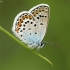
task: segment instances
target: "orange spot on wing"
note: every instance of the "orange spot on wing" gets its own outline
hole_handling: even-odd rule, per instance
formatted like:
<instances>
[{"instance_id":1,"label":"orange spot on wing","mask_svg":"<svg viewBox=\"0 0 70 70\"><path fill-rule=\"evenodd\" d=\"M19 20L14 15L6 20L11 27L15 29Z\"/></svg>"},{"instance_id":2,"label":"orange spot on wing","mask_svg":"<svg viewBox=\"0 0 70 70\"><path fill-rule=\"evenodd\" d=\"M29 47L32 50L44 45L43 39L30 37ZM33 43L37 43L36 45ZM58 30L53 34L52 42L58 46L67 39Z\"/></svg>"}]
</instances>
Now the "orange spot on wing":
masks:
<instances>
[{"instance_id":1,"label":"orange spot on wing","mask_svg":"<svg viewBox=\"0 0 70 70\"><path fill-rule=\"evenodd\" d=\"M23 23L23 19L21 19L20 18L19 23Z\"/></svg>"},{"instance_id":2,"label":"orange spot on wing","mask_svg":"<svg viewBox=\"0 0 70 70\"><path fill-rule=\"evenodd\" d=\"M43 11L42 10L42 8L39 8L39 12Z\"/></svg>"},{"instance_id":3,"label":"orange spot on wing","mask_svg":"<svg viewBox=\"0 0 70 70\"><path fill-rule=\"evenodd\" d=\"M18 23L17 26L20 27L23 25L20 23Z\"/></svg>"},{"instance_id":4,"label":"orange spot on wing","mask_svg":"<svg viewBox=\"0 0 70 70\"><path fill-rule=\"evenodd\" d=\"M25 18L28 18L27 14L26 16L25 14Z\"/></svg>"},{"instance_id":5,"label":"orange spot on wing","mask_svg":"<svg viewBox=\"0 0 70 70\"><path fill-rule=\"evenodd\" d=\"M36 16L37 12L38 11L36 11L32 13L35 17Z\"/></svg>"},{"instance_id":6,"label":"orange spot on wing","mask_svg":"<svg viewBox=\"0 0 70 70\"><path fill-rule=\"evenodd\" d=\"M18 32L20 28L16 28L15 30L18 34Z\"/></svg>"},{"instance_id":7,"label":"orange spot on wing","mask_svg":"<svg viewBox=\"0 0 70 70\"><path fill-rule=\"evenodd\" d=\"M39 8L37 11L36 9L36 14L40 13L39 12Z\"/></svg>"},{"instance_id":8,"label":"orange spot on wing","mask_svg":"<svg viewBox=\"0 0 70 70\"><path fill-rule=\"evenodd\" d=\"M23 15L22 17L23 21L25 18Z\"/></svg>"},{"instance_id":9,"label":"orange spot on wing","mask_svg":"<svg viewBox=\"0 0 70 70\"><path fill-rule=\"evenodd\" d=\"M38 11L35 13L38 14Z\"/></svg>"},{"instance_id":10,"label":"orange spot on wing","mask_svg":"<svg viewBox=\"0 0 70 70\"><path fill-rule=\"evenodd\" d=\"M33 16L29 15L29 19L32 19L32 17Z\"/></svg>"}]
</instances>

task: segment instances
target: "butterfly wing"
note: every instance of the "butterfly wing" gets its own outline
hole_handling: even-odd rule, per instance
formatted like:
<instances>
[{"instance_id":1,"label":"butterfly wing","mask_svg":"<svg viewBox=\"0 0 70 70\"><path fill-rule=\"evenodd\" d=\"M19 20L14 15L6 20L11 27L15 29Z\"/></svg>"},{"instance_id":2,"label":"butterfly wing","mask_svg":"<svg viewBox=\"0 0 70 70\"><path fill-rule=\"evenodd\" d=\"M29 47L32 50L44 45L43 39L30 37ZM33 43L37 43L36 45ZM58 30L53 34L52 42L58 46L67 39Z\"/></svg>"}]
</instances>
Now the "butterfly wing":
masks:
<instances>
[{"instance_id":1,"label":"butterfly wing","mask_svg":"<svg viewBox=\"0 0 70 70\"><path fill-rule=\"evenodd\" d=\"M43 39L45 35L47 29L49 17L49 6L46 4L42 4L38 5L30 9L29 11L34 17L34 18L36 21L38 28L38 29L39 34L38 39L39 44Z\"/></svg>"},{"instance_id":2,"label":"butterfly wing","mask_svg":"<svg viewBox=\"0 0 70 70\"><path fill-rule=\"evenodd\" d=\"M15 18L13 25L12 30L16 37L18 38L23 42L28 45L28 47L34 48L32 47L37 47L38 45L43 39L45 35L48 24L49 14L49 6L45 4L41 4L39 5L38 5L29 10L29 12L25 11L18 14Z\"/></svg>"},{"instance_id":3,"label":"butterfly wing","mask_svg":"<svg viewBox=\"0 0 70 70\"><path fill-rule=\"evenodd\" d=\"M35 48L37 46L36 42L38 35L39 35L37 31L38 31L38 27L36 26L36 22L33 16L31 16L33 15L26 11L24 12L22 12L18 14L15 18L13 25L12 30L16 37L18 38L25 43L30 47L34 46Z\"/></svg>"}]
</instances>

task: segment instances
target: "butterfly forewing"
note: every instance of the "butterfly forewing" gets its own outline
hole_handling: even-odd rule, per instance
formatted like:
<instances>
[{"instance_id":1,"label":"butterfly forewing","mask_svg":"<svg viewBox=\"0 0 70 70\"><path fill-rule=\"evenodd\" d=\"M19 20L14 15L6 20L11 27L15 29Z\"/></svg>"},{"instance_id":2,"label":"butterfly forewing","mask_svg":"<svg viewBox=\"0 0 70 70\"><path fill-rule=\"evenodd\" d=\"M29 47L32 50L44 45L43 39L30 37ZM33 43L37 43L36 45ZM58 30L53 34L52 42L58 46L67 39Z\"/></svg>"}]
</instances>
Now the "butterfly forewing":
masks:
<instances>
[{"instance_id":1,"label":"butterfly forewing","mask_svg":"<svg viewBox=\"0 0 70 70\"><path fill-rule=\"evenodd\" d=\"M36 6L32 8L31 8L29 12L33 15L35 19L38 26L38 31L39 33L38 40L40 43L43 39L45 35L48 24L49 16L49 6L46 4L41 4Z\"/></svg>"},{"instance_id":2,"label":"butterfly forewing","mask_svg":"<svg viewBox=\"0 0 70 70\"><path fill-rule=\"evenodd\" d=\"M38 32L38 27L36 26L36 22L32 15L30 13L26 12L21 12L21 15L20 13L17 15L14 21L12 30L17 37L22 41L24 41L22 42L29 44L27 43L32 43L36 42L37 37L38 35L37 30ZM20 16L18 15L20 14ZM15 25L15 26L14 27L14 25Z\"/></svg>"}]
</instances>

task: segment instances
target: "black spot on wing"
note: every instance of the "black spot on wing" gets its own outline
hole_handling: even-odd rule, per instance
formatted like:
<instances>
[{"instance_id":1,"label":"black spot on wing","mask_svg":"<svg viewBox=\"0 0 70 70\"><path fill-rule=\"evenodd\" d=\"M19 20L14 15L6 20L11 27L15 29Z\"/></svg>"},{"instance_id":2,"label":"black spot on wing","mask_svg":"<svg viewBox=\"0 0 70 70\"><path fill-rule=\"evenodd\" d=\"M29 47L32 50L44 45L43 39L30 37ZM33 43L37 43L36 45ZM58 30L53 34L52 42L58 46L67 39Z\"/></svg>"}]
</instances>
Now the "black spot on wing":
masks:
<instances>
[{"instance_id":1,"label":"black spot on wing","mask_svg":"<svg viewBox=\"0 0 70 70\"><path fill-rule=\"evenodd\" d=\"M23 30L20 30L21 33Z\"/></svg>"},{"instance_id":2,"label":"black spot on wing","mask_svg":"<svg viewBox=\"0 0 70 70\"><path fill-rule=\"evenodd\" d=\"M33 25L36 26L36 24Z\"/></svg>"},{"instance_id":3,"label":"black spot on wing","mask_svg":"<svg viewBox=\"0 0 70 70\"><path fill-rule=\"evenodd\" d=\"M21 37L23 36L22 34Z\"/></svg>"},{"instance_id":4,"label":"black spot on wing","mask_svg":"<svg viewBox=\"0 0 70 70\"><path fill-rule=\"evenodd\" d=\"M26 22L29 23L29 21Z\"/></svg>"},{"instance_id":5,"label":"black spot on wing","mask_svg":"<svg viewBox=\"0 0 70 70\"><path fill-rule=\"evenodd\" d=\"M34 33L37 34L37 32Z\"/></svg>"},{"instance_id":6,"label":"black spot on wing","mask_svg":"<svg viewBox=\"0 0 70 70\"><path fill-rule=\"evenodd\" d=\"M24 23L27 24L27 22Z\"/></svg>"},{"instance_id":7,"label":"black spot on wing","mask_svg":"<svg viewBox=\"0 0 70 70\"><path fill-rule=\"evenodd\" d=\"M24 24L23 26L25 27L27 25Z\"/></svg>"},{"instance_id":8,"label":"black spot on wing","mask_svg":"<svg viewBox=\"0 0 70 70\"><path fill-rule=\"evenodd\" d=\"M38 16L41 17L41 15Z\"/></svg>"},{"instance_id":9,"label":"black spot on wing","mask_svg":"<svg viewBox=\"0 0 70 70\"><path fill-rule=\"evenodd\" d=\"M42 11L44 11L43 9Z\"/></svg>"},{"instance_id":10,"label":"black spot on wing","mask_svg":"<svg viewBox=\"0 0 70 70\"><path fill-rule=\"evenodd\" d=\"M33 22L30 23L33 24Z\"/></svg>"},{"instance_id":11,"label":"black spot on wing","mask_svg":"<svg viewBox=\"0 0 70 70\"><path fill-rule=\"evenodd\" d=\"M40 23L40 25L43 25L43 23Z\"/></svg>"},{"instance_id":12,"label":"black spot on wing","mask_svg":"<svg viewBox=\"0 0 70 70\"><path fill-rule=\"evenodd\" d=\"M43 15L40 17L45 17Z\"/></svg>"},{"instance_id":13,"label":"black spot on wing","mask_svg":"<svg viewBox=\"0 0 70 70\"><path fill-rule=\"evenodd\" d=\"M22 29L25 30L25 28Z\"/></svg>"},{"instance_id":14,"label":"black spot on wing","mask_svg":"<svg viewBox=\"0 0 70 70\"><path fill-rule=\"evenodd\" d=\"M27 29L30 30L31 30L31 28Z\"/></svg>"},{"instance_id":15,"label":"black spot on wing","mask_svg":"<svg viewBox=\"0 0 70 70\"><path fill-rule=\"evenodd\" d=\"M43 16L46 18L48 16Z\"/></svg>"},{"instance_id":16,"label":"black spot on wing","mask_svg":"<svg viewBox=\"0 0 70 70\"><path fill-rule=\"evenodd\" d=\"M36 18L39 19L39 17Z\"/></svg>"},{"instance_id":17,"label":"black spot on wing","mask_svg":"<svg viewBox=\"0 0 70 70\"><path fill-rule=\"evenodd\" d=\"M31 33L30 34L31 36Z\"/></svg>"}]
</instances>

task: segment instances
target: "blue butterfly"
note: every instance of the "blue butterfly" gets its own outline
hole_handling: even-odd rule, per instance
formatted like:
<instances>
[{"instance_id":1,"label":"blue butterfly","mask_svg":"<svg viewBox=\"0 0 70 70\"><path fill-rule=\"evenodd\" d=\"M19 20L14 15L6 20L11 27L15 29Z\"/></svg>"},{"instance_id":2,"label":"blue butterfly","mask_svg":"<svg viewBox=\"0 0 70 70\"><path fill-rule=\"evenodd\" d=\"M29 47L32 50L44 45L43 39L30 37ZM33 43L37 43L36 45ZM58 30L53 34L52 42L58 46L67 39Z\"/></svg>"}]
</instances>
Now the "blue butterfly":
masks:
<instances>
[{"instance_id":1,"label":"blue butterfly","mask_svg":"<svg viewBox=\"0 0 70 70\"><path fill-rule=\"evenodd\" d=\"M21 40L23 42L29 46L27 47L34 49L32 48L37 48L38 49L43 47L46 43L41 41L43 40L43 39L45 35L48 25L49 18L49 14L50 10L49 5L45 4L40 4L36 6L35 6L28 11L23 11L21 12L15 17L13 25L12 30L15 36Z\"/></svg>"}]
</instances>

